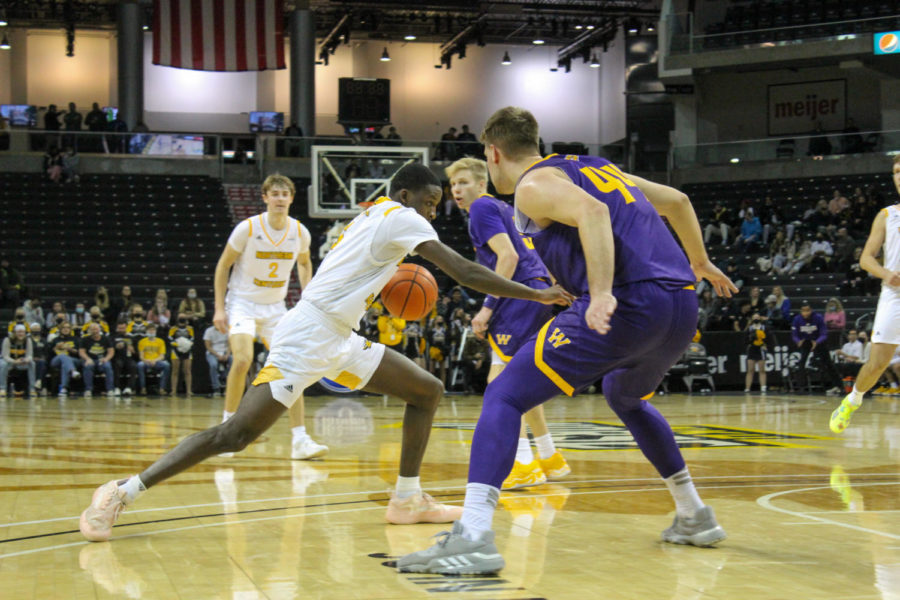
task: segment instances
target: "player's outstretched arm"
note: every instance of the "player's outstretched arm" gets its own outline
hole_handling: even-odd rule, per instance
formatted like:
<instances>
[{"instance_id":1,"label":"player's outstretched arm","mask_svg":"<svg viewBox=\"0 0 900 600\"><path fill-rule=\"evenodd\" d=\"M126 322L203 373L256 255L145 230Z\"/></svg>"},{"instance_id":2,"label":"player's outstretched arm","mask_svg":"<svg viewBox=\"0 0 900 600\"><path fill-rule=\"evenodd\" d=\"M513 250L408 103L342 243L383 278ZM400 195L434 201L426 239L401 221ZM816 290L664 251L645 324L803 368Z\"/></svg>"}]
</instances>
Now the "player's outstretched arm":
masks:
<instances>
[{"instance_id":1,"label":"player's outstretched arm","mask_svg":"<svg viewBox=\"0 0 900 600\"><path fill-rule=\"evenodd\" d=\"M570 305L573 296L558 286L539 290L534 289L500 276L488 268L466 259L449 247L437 240L429 240L418 245L415 249L416 253L440 268L460 284L487 294L530 300L548 304Z\"/></svg>"},{"instance_id":2,"label":"player's outstretched arm","mask_svg":"<svg viewBox=\"0 0 900 600\"><path fill-rule=\"evenodd\" d=\"M881 210L873 221L869 236L860 257L860 266L866 271L876 277L883 279L889 286L900 286L900 273L891 271L880 264L877 257L884 243L886 232L886 223L887 213L885 210Z\"/></svg>"},{"instance_id":3,"label":"player's outstretched arm","mask_svg":"<svg viewBox=\"0 0 900 600\"><path fill-rule=\"evenodd\" d=\"M732 281L710 261L704 245L700 225L688 196L675 188L655 183L628 173L629 179L635 183L661 216L666 217L684 247L697 280L706 279L710 282L718 295L729 297L738 290Z\"/></svg>"},{"instance_id":4,"label":"player's outstretched arm","mask_svg":"<svg viewBox=\"0 0 900 600\"><path fill-rule=\"evenodd\" d=\"M228 333L227 316L225 312L225 298L230 270L240 255L240 253L235 250L227 243L217 263L214 278L214 311L213 323L217 330L223 333Z\"/></svg>"}]
</instances>

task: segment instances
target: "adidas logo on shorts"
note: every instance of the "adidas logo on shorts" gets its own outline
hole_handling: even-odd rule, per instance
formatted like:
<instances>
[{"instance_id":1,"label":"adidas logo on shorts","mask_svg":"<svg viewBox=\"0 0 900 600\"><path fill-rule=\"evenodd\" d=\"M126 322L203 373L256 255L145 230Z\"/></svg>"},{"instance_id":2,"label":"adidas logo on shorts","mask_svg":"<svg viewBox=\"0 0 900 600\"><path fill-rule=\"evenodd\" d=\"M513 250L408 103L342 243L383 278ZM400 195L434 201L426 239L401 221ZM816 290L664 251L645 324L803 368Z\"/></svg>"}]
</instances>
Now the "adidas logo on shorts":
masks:
<instances>
[{"instance_id":1,"label":"adidas logo on shorts","mask_svg":"<svg viewBox=\"0 0 900 600\"><path fill-rule=\"evenodd\" d=\"M284 388L285 390L291 393L293 392L293 385L291 384L287 384L289 385L285 385Z\"/></svg>"}]
</instances>

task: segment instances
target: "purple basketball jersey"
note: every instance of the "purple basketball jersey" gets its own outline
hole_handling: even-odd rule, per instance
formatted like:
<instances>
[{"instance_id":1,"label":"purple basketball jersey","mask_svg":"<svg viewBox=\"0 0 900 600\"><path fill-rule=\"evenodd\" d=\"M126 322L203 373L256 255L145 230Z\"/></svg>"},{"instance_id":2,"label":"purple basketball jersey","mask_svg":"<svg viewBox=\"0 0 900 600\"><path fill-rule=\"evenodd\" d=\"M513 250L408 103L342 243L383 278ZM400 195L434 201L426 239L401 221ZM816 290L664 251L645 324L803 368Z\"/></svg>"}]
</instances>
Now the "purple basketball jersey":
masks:
<instances>
[{"instance_id":1,"label":"purple basketball jersey","mask_svg":"<svg viewBox=\"0 0 900 600\"><path fill-rule=\"evenodd\" d=\"M497 257L487 242L497 234L504 233L508 235L519 258L512 280L520 283L532 279L548 277L547 270L532 245L531 240L523 237L516 228L513 222L513 208L508 204L486 193L474 201L469 210L469 234L475 248L477 262L492 270L496 267Z\"/></svg>"}]
</instances>

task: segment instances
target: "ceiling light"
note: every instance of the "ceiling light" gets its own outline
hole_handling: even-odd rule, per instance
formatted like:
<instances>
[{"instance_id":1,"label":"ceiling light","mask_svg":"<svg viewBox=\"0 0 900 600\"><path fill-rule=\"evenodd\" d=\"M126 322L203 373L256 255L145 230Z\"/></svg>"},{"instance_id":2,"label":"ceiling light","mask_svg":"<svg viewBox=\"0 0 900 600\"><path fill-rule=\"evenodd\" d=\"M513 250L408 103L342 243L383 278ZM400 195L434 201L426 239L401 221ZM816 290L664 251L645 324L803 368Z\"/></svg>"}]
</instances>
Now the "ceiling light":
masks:
<instances>
[{"instance_id":1,"label":"ceiling light","mask_svg":"<svg viewBox=\"0 0 900 600\"><path fill-rule=\"evenodd\" d=\"M511 64L511 60L507 50L506 52L505 50L501 64L505 66L509 65Z\"/></svg>"},{"instance_id":2,"label":"ceiling light","mask_svg":"<svg viewBox=\"0 0 900 600\"><path fill-rule=\"evenodd\" d=\"M587 31L588 30L591 30L595 29L595 26L590 24L586 26Z\"/></svg>"},{"instance_id":3,"label":"ceiling light","mask_svg":"<svg viewBox=\"0 0 900 600\"><path fill-rule=\"evenodd\" d=\"M578 24L574 26L575 31L576 30L583 30L584 28L584 26L580 24Z\"/></svg>"},{"instance_id":4,"label":"ceiling light","mask_svg":"<svg viewBox=\"0 0 900 600\"><path fill-rule=\"evenodd\" d=\"M740 161L740 159L736 157L732 157L729 162L732 163L739 163Z\"/></svg>"},{"instance_id":5,"label":"ceiling light","mask_svg":"<svg viewBox=\"0 0 900 600\"><path fill-rule=\"evenodd\" d=\"M387 62L391 60L388 51L386 47L384 47L383 52L380 58L380 61L385 62Z\"/></svg>"},{"instance_id":6,"label":"ceiling light","mask_svg":"<svg viewBox=\"0 0 900 600\"><path fill-rule=\"evenodd\" d=\"M8 37L4 32L2 39L2 41L0 41L0 49L5 50L9 50L11 47L8 38Z\"/></svg>"},{"instance_id":7,"label":"ceiling light","mask_svg":"<svg viewBox=\"0 0 900 600\"><path fill-rule=\"evenodd\" d=\"M413 41L417 39L415 35L411 34L407 34L409 35L405 35L404 38L407 41Z\"/></svg>"},{"instance_id":8,"label":"ceiling light","mask_svg":"<svg viewBox=\"0 0 900 600\"><path fill-rule=\"evenodd\" d=\"M648 33L652 33L655 32L655 27L651 25L650 24L647 28Z\"/></svg>"},{"instance_id":9,"label":"ceiling light","mask_svg":"<svg viewBox=\"0 0 900 600\"><path fill-rule=\"evenodd\" d=\"M591 55L590 63L590 67L593 68L598 68L600 67L600 63L597 58L595 53Z\"/></svg>"},{"instance_id":10,"label":"ceiling light","mask_svg":"<svg viewBox=\"0 0 900 600\"><path fill-rule=\"evenodd\" d=\"M541 38L539 37L535 39L531 42L535 45L541 45L545 44L545 41Z\"/></svg>"}]
</instances>

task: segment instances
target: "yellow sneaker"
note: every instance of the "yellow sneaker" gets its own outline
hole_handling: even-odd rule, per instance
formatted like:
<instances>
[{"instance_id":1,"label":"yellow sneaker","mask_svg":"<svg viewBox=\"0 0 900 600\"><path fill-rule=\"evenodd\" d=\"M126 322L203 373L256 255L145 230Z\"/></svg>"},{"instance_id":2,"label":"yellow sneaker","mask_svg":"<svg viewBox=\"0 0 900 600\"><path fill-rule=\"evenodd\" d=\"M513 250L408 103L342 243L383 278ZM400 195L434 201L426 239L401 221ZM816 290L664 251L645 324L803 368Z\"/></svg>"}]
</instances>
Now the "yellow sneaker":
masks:
<instances>
[{"instance_id":1,"label":"yellow sneaker","mask_svg":"<svg viewBox=\"0 0 900 600\"><path fill-rule=\"evenodd\" d=\"M539 459L540 466L545 475L548 480L552 481L561 479L571 473L571 468L558 450L549 459Z\"/></svg>"},{"instance_id":2,"label":"yellow sneaker","mask_svg":"<svg viewBox=\"0 0 900 600\"><path fill-rule=\"evenodd\" d=\"M829 427L833 433L841 433L846 429L850 422L852 413L860 407L850 402L850 398L851 394L848 394L842 401L839 407L834 410L830 418Z\"/></svg>"},{"instance_id":3,"label":"yellow sneaker","mask_svg":"<svg viewBox=\"0 0 900 600\"><path fill-rule=\"evenodd\" d=\"M541 468L539 461L536 459L527 465L516 461L510 473L506 479L502 484L501 490L509 490L538 485L546 483L547 478Z\"/></svg>"}]
</instances>

